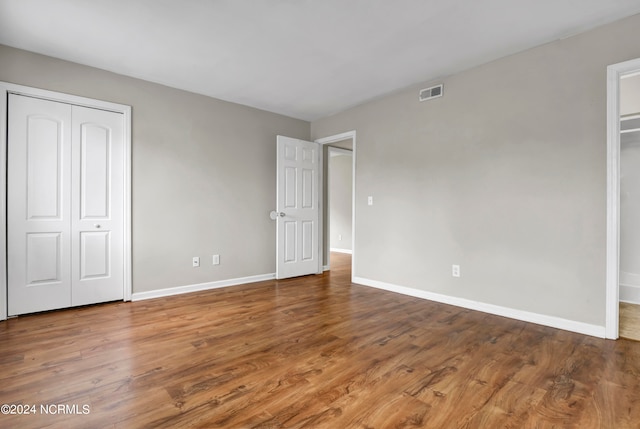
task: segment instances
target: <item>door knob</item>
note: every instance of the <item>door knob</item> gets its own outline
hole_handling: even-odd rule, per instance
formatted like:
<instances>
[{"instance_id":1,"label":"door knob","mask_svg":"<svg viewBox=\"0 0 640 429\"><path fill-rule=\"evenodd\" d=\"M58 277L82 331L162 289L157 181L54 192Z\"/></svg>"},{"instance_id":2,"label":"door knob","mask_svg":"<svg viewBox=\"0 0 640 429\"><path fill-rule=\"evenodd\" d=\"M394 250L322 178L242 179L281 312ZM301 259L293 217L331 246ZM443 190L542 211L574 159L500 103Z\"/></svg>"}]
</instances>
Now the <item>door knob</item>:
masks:
<instances>
[{"instance_id":1,"label":"door knob","mask_svg":"<svg viewBox=\"0 0 640 429\"><path fill-rule=\"evenodd\" d=\"M98 224L93 225L95 226L95 228L99 229L102 227L100 226L102 225Z\"/></svg>"},{"instance_id":2,"label":"door knob","mask_svg":"<svg viewBox=\"0 0 640 429\"><path fill-rule=\"evenodd\" d=\"M279 217L284 217L285 215L285 213L283 212L272 211L271 210L270 215L271 220L276 220L278 216Z\"/></svg>"}]
</instances>

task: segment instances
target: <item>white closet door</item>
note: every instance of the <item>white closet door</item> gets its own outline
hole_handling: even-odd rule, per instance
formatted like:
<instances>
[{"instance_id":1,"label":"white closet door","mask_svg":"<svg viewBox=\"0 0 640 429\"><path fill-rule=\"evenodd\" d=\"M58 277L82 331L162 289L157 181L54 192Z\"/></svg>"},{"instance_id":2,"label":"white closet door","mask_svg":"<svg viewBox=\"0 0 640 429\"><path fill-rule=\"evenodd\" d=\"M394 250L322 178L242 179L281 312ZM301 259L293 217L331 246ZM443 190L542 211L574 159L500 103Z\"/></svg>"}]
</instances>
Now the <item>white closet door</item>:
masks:
<instances>
[{"instance_id":1,"label":"white closet door","mask_svg":"<svg viewBox=\"0 0 640 429\"><path fill-rule=\"evenodd\" d=\"M123 299L123 200L124 172L123 166L124 142L124 123L122 114L84 107L73 106L72 113L72 218L72 306Z\"/></svg>"},{"instance_id":2,"label":"white closet door","mask_svg":"<svg viewBox=\"0 0 640 429\"><path fill-rule=\"evenodd\" d=\"M122 299L124 295L123 257L124 201L124 119L122 114L10 94L9 103L8 168L8 315L14 315Z\"/></svg>"},{"instance_id":3,"label":"white closet door","mask_svg":"<svg viewBox=\"0 0 640 429\"><path fill-rule=\"evenodd\" d=\"M8 251L7 256L8 278L8 316L71 306L71 231L71 168L71 105L10 94L8 120L8 188L7 193Z\"/></svg>"}]
</instances>

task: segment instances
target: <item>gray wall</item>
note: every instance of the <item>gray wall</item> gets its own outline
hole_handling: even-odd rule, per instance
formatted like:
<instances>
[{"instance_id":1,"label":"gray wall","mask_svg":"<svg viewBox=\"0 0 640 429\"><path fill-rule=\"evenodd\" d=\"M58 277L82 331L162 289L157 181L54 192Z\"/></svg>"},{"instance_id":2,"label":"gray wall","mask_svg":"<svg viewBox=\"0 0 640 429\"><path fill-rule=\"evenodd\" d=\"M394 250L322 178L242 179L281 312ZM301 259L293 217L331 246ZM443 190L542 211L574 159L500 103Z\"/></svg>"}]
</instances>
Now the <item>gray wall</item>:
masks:
<instances>
[{"instance_id":1,"label":"gray wall","mask_svg":"<svg viewBox=\"0 0 640 429\"><path fill-rule=\"evenodd\" d=\"M620 114L624 116L625 115L636 114L640 113L640 74L628 77L620 80Z\"/></svg>"},{"instance_id":2,"label":"gray wall","mask_svg":"<svg viewBox=\"0 0 640 429\"><path fill-rule=\"evenodd\" d=\"M557 41L436 81L426 83L312 123L312 139L355 129L357 134L356 187L355 276L426 291L602 326L605 322L606 143L606 66L640 56L640 16L636 16L569 38ZM418 89L444 82L444 97L421 103L417 101ZM451 264L461 264L461 278L451 277ZM367 195L374 196L374 206L366 206Z\"/></svg>"},{"instance_id":3,"label":"gray wall","mask_svg":"<svg viewBox=\"0 0 640 429\"><path fill-rule=\"evenodd\" d=\"M328 177L329 214L330 248L345 250L351 250L352 244L351 240L352 230L352 155L348 154L340 154L331 156L332 148L329 148Z\"/></svg>"},{"instance_id":4,"label":"gray wall","mask_svg":"<svg viewBox=\"0 0 640 429\"><path fill-rule=\"evenodd\" d=\"M125 104L132 106L132 200L133 290L137 292L271 273L275 272L275 224L268 216L275 203L276 134L309 140L310 123L215 99L0 45L0 80L30 86ZM191 256L201 256L200 268L191 268ZM218 267L211 264L211 256L220 253L221 263Z\"/></svg>"}]
</instances>

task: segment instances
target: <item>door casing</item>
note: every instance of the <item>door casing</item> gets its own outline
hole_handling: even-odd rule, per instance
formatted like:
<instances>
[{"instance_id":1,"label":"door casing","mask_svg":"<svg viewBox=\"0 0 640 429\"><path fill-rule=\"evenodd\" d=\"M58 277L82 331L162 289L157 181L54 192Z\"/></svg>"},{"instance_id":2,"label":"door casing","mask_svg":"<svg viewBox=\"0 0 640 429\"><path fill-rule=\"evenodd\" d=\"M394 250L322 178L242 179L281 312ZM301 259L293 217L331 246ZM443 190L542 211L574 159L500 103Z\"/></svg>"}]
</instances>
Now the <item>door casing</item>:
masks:
<instances>
[{"instance_id":1,"label":"door casing","mask_svg":"<svg viewBox=\"0 0 640 429\"><path fill-rule=\"evenodd\" d=\"M5 320L7 316L7 226L6 210L7 198L7 115L8 97L10 93L81 106L111 111L123 114L125 123L124 152L124 173L123 196L124 200L123 257L123 273L124 301L131 300L132 289L131 270L131 107L125 105L98 100L8 83L0 81L0 222L1 226L0 231L0 320Z\"/></svg>"}]
</instances>

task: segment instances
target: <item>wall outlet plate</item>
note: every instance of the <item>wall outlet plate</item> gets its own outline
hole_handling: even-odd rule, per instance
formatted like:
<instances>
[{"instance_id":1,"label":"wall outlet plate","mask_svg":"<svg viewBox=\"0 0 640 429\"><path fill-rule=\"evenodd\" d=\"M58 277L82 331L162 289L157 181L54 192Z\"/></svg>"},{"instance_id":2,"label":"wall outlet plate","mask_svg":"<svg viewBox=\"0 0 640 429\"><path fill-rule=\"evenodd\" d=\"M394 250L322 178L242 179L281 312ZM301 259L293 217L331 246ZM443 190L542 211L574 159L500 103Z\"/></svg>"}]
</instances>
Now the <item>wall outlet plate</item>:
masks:
<instances>
[{"instance_id":1,"label":"wall outlet plate","mask_svg":"<svg viewBox=\"0 0 640 429\"><path fill-rule=\"evenodd\" d=\"M192 258L192 266L195 267L199 267L200 265L200 260L198 256Z\"/></svg>"},{"instance_id":2,"label":"wall outlet plate","mask_svg":"<svg viewBox=\"0 0 640 429\"><path fill-rule=\"evenodd\" d=\"M453 264L455 265L452 265L452 276L455 277L460 277L460 267L461 266Z\"/></svg>"},{"instance_id":3,"label":"wall outlet plate","mask_svg":"<svg viewBox=\"0 0 640 429\"><path fill-rule=\"evenodd\" d=\"M219 265L220 263L220 256L218 255L213 255L212 258L212 264L215 265Z\"/></svg>"}]
</instances>

